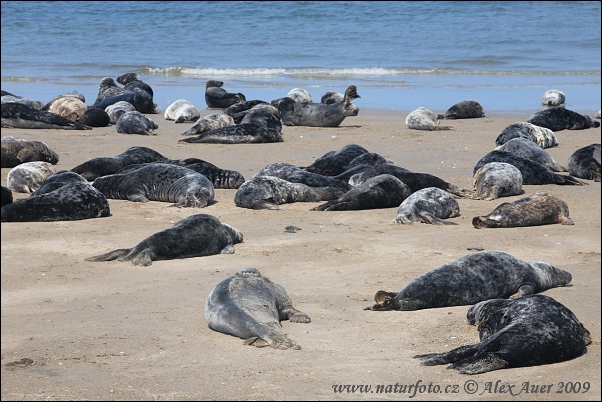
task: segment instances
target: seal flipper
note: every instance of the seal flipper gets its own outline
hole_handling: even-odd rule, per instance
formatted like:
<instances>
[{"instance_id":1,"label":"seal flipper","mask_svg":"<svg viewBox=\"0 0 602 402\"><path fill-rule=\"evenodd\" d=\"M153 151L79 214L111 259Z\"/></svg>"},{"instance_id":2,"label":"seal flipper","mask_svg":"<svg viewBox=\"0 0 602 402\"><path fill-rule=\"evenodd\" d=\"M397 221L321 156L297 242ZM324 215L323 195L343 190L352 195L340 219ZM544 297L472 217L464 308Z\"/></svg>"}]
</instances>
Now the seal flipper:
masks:
<instances>
[{"instance_id":1,"label":"seal flipper","mask_svg":"<svg viewBox=\"0 0 602 402\"><path fill-rule=\"evenodd\" d=\"M451 369L455 369L461 374L478 374L495 370L506 368L510 365L508 362L500 357L496 353L488 352L486 353L478 353L463 360L457 362L446 368Z\"/></svg>"},{"instance_id":2,"label":"seal flipper","mask_svg":"<svg viewBox=\"0 0 602 402\"><path fill-rule=\"evenodd\" d=\"M235 250L232 244L228 244L219 252L222 254L234 254L235 252Z\"/></svg>"},{"instance_id":3,"label":"seal flipper","mask_svg":"<svg viewBox=\"0 0 602 402\"><path fill-rule=\"evenodd\" d=\"M510 296L509 299L515 299L528 295L534 294L535 292L535 288L533 285L529 284L524 284L526 285L521 285L516 293Z\"/></svg>"},{"instance_id":4,"label":"seal flipper","mask_svg":"<svg viewBox=\"0 0 602 402\"><path fill-rule=\"evenodd\" d=\"M131 259L133 265L138 265L147 266L152 265L152 259L153 255L151 249L147 248L137 253L130 253L126 256L119 260L124 261Z\"/></svg>"},{"instance_id":5,"label":"seal flipper","mask_svg":"<svg viewBox=\"0 0 602 402\"><path fill-rule=\"evenodd\" d=\"M91 257L85 259L85 261L95 261L93 262L102 261L111 261L127 255L132 249L118 249L113 251L103 254Z\"/></svg>"},{"instance_id":6,"label":"seal flipper","mask_svg":"<svg viewBox=\"0 0 602 402\"><path fill-rule=\"evenodd\" d=\"M377 303L370 307L366 307L365 310L379 311L398 310L400 309L400 304L397 298L397 293L380 290L375 295L374 301Z\"/></svg>"},{"instance_id":7,"label":"seal flipper","mask_svg":"<svg viewBox=\"0 0 602 402\"><path fill-rule=\"evenodd\" d=\"M459 361L474 355L476 351L477 352L479 344L475 345L470 345L464 346L457 348L445 353L439 353L421 354L413 356L413 358L421 359L421 364L427 366L439 365L451 363Z\"/></svg>"}]
</instances>

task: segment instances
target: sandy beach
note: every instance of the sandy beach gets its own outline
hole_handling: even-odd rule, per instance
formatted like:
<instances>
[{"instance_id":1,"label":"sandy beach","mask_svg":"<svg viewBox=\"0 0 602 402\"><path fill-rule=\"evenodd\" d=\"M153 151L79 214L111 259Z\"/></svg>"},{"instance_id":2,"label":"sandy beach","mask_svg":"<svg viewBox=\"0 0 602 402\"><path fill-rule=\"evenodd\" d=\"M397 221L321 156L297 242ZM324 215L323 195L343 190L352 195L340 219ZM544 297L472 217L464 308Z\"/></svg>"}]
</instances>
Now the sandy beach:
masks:
<instances>
[{"instance_id":1,"label":"sandy beach","mask_svg":"<svg viewBox=\"0 0 602 402\"><path fill-rule=\"evenodd\" d=\"M387 399L448 400L600 400L600 333L601 201L600 184L589 180L585 186L524 185L525 194L491 201L459 199L461 217L450 219L458 225L393 225L397 208L336 212L309 211L320 203L283 204L280 210L253 210L236 207L233 200L236 190L216 190L216 203L203 209L173 208L162 202L137 203L110 199L111 217L86 220L36 223L1 223L1 400L317 400ZM541 260L572 273L572 286L544 291L570 309L591 333L593 341L583 356L558 364L500 370L472 376L462 375L443 366L425 367L412 355L439 352L478 342L477 329L466 322L467 306L404 312L365 311L377 290L398 291L418 275L470 253L472 249L501 250L524 260ZM2 134L45 142L61 157L55 168L68 170L94 157L118 155L133 146L146 146L171 159L200 158L225 169L238 171L247 179L269 163L282 162L305 167L324 154L355 143L414 172L430 173L463 188L471 189L474 163L495 147L495 139L508 124L528 119L531 111L518 115L489 115L485 118L449 121L458 131L429 132L408 129L405 125L406 112L362 109L357 117L349 117L338 128L283 127L283 143L230 145L177 143L189 125L164 120L163 112L148 116L160 125L156 136L122 135L112 126L87 131L2 129ZM283 331L303 348L298 350L246 347L241 339L210 330L204 318L205 301L216 284L240 270L251 266L286 289L296 308L310 315L312 322L305 325L283 321ZM88 262L83 259L119 248L126 248L194 213L208 213L242 231L245 242L235 245L235 254L154 262L146 268L126 262ZM574 226L558 225L476 230L471 223L473 216L486 215L501 203L532 195L543 189L567 202ZM574 150L601 141L601 128L556 132L560 146L546 149L564 167ZM395 384L415 386L405 393L377 392L379 384L394 390ZM366 385L369 389L342 389L340 385ZM2 168L2 186L6 186L8 168ZM284 232L290 224L302 229L295 233ZM29 196L13 192L15 199ZM201 110L203 116L217 111Z\"/></svg>"}]
</instances>

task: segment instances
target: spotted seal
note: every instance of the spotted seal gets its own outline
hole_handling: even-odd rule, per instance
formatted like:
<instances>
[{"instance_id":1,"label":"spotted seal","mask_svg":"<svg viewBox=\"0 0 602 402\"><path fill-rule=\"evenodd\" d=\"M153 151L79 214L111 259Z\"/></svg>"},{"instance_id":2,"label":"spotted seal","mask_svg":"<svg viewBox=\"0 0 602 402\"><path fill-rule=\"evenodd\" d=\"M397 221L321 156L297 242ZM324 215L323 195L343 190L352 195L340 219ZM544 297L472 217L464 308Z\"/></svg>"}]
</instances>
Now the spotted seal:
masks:
<instances>
[{"instance_id":1,"label":"spotted seal","mask_svg":"<svg viewBox=\"0 0 602 402\"><path fill-rule=\"evenodd\" d=\"M93 187L82 177L74 172L66 171L58 171L46 179L42 186L29 197L17 200L1 208L1 222L43 222L58 221L79 220L106 217L110 215L109 204L106 197L99 191Z\"/></svg>"},{"instance_id":2,"label":"spotted seal","mask_svg":"<svg viewBox=\"0 0 602 402\"><path fill-rule=\"evenodd\" d=\"M231 254L235 252L233 245L243 241L243 235L238 230L227 224L220 222L216 217L206 214L193 214L178 221L172 227L153 234L131 248L120 249L84 259L93 262L117 260L122 261L131 261L133 265L152 266L152 261L190 258L221 254Z\"/></svg>"},{"instance_id":3,"label":"spotted seal","mask_svg":"<svg viewBox=\"0 0 602 402\"><path fill-rule=\"evenodd\" d=\"M205 99L206 103L209 108L217 108L224 109L237 103L246 101L246 97L241 93L230 93L221 87L225 84L221 81L215 80L210 80L206 82Z\"/></svg>"},{"instance_id":4,"label":"spotted seal","mask_svg":"<svg viewBox=\"0 0 602 402\"><path fill-rule=\"evenodd\" d=\"M157 135L156 130L159 126L151 119L137 111L130 111L122 114L116 122L116 129L118 133L148 135Z\"/></svg>"},{"instance_id":5,"label":"spotted seal","mask_svg":"<svg viewBox=\"0 0 602 402\"><path fill-rule=\"evenodd\" d=\"M532 261L526 262L502 251L481 251L461 257L418 276L397 293L382 291L376 293L374 306L366 308L377 311L392 310L412 310L467 305L495 298L515 298L544 291L548 289L567 285L572 279L571 273L540 261Z\"/></svg>"},{"instance_id":6,"label":"spotted seal","mask_svg":"<svg viewBox=\"0 0 602 402\"><path fill-rule=\"evenodd\" d=\"M72 121L76 121L86 112L88 108L84 102L77 98L69 96L61 96L56 98L50 104L47 111L58 115Z\"/></svg>"},{"instance_id":7,"label":"spotted seal","mask_svg":"<svg viewBox=\"0 0 602 402\"><path fill-rule=\"evenodd\" d=\"M501 197L513 196L525 193L522 188L523 180L521 171L513 165L503 162L491 162L485 164L475 172L473 179L473 186L474 190L473 199L482 200L494 200Z\"/></svg>"},{"instance_id":8,"label":"spotted seal","mask_svg":"<svg viewBox=\"0 0 602 402\"><path fill-rule=\"evenodd\" d=\"M140 91L136 92L126 92L122 94L106 98L94 104L93 106L106 110L108 106L121 102L127 102L133 105L136 111L147 114L157 114L157 106L154 102L152 97L145 91Z\"/></svg>"},{"instance_id":9,"label":"spotted seal","mask_svg":"<svg viewBox=\"0 0 602 402\"><path fill-rule=\"evenodd\" d=\"M150 85L144 83L140 77L137 73L126 73L116 78L116 81L124 86L125 91L141 91L139 90L145 91L152 97L155 95Z\"/></svg>"},{"instance_id":10,"label":"spotted seal","mask_svg":"<svg viewBox=\"0 0 602 402\"><path fill-rule=\"evenodd\" d=\"M347 88L343 101L331 104L296 102L293 98L286 97L274 100L270 103L277 108L280 114L283 124L291 126L330 127L336 127L340 125L346 117L359 115L359 108L350 102L361 97L357 93L357 88L352 85Z\"/></svg>"},{"instance_id":11,"label":"spotted seal","mask_svg":"<svg viewBox=\"0 0 602 402\"><path fill-rule=\"evenodd\" d=\"M477 326L480 340L479 344L462 346L445 353L420 354L413 357L421 360L422 364L428 366L453 363L447 368L456 370L461 374L478 374L500 369L557 363L578 357L584 353L587 347L592 341L590 333L568 308L550 297L542 295L530 295L513 300L495 299L480 302L469 308L467 315L468 323Z\"/></svg>"},{"instance_id":12,"label":"spotted seal","mask_svg":"<svg viewBox=\"0 0 602 402\"><path fill-rule=\"evenodd\" d=\"M197 120L192 127L183 133L182 135L193 135L202 134L209 131L224 127L234 126L235 123L232 117L227 114L222 113L220 114L214 114L202 117Z\"/></svg>"},{"instance_id":13,"label":"spotted seal","mask_svg":"<svg viewBox=\"0 0 602 402\"><path fill-rule=\"evenodd\" d=\"M312 97L307 90L300 88L293 88L287 93L286 97L288 97L292 99L296 102L305 103L310 103L314 102Z\"/></svg>"},{"instance_id":14,"label":"spotted seal","mask_svg":"<svg viewBox=\"0 0 602 402\"><path fill-rule=\"evenodd\" d=\"M169 160L155 150L145 147L137 146L130 148L118 155L110 157L97 157L78 165L70 170L79 174L87 180L92 181L101 176L113 174L128 165L152 162L163 162Z\"/></svg>"},{"instance_id":15,"label":"spotted seal","mask_svg":"<svg viewBox=\"0 0 602 402\"><path fill-rule=\"evenodd\" d=\"M52 164L57 164L59 160L59 155L46 144L40 141L31 141L9 136L1 136L1 155L0 159L2 168L13 168L18 165L23 163L37 161L48 162Z\"/></svg>"},{"instance_id":16,"label":"spotted seal","mask_svg":"<svg viewBox=\"0 0 602 402\"><path fill-rule=\"evenodd\" d=\"M125 113L131 111L135 111L136 109L131 103L124 101L120 101L105 107L105 111L109 116L110 120L110 124L115 125L120 116Z\"/></svg>"},{"instance_id":17,"label":"spotted seal","mask_svg":"<svg viewBox=\"0 0 602 402\"><path fill-rule=\"evenodd\" d=\"M555 161L552 155L532 141L525 138L520 137L518 138L514 138L500 146L496 147L495 150L505 151L524 158L540 163L555 172L565 172L567 169Z\"/></svg>"},{"instance_id":18,"label":"spotted seal","mask_svg":"<svg viewBox=\"0 0 602 402\"><path fill-rule=\"evenodd\" d=\"M350 162L344 172L334 176L335 179L343 181L347 183L352 176L356 174L361 173L365 171L374 166L381 164L390 164L395 165L397 164L393 161L385 158L377 153L371 152L367 152L356 157Z\"/></svg>"},{"instance_id":19,"label":"spotted seal","mask_svg":"<svg viewBox=\"0 0 602 402\"><path fill-rule=\"evenodd\" d=\"M213 184L203 175L194 171L181 166L157 162L128 173L110 175L99 177L92 182L93 186L99 190L109 199L122 199L137 202L157 201L164 202L174 202L171 206L180 207L205 207L213 202L215 194Z\"/></svg>"},{"instance_id":20,"label":"spotted seal","mask_svg":"<svg viewBox=\"0 0 602 402\"><path fill-rule=\"evenodd\" d=\"M504 203L500 205L487 215L474 217L472 221L473 226L478 229L483 228L495 228L518 227L537 226L551 224L574 225L573 221L569 217L569 209L567 204L559 198L549 194L544 191L538 191L535 195L528 197L522 198L511 203Z\"/></svg>"},{"instance_id":21,"label":"spotted seal","mask_svg":"<svg viewBox=\"0 0 602 402\"><path fill-rule=\"evenodd\" d=\"M556 90L547 90L542 97L542 105L547 106L557 106L564 105L566 100L566 96L562 91Z\"/></svg>"},{"instance_id":22,"label":"spotted seal","mask_svg":"<svg viewBox=\"0 0 602 402\"><path fill-rule=\"evenodd\" d=\"M324 93L321 98L321 103L328 104L338 103L343 101L344 99L344 94L338 92L334 92L330 91Z\"/></svg>"},{"instance_id":23,"label":"spotted seal","mask_svg":"<svg viewBox=\"0 0 602 402\"><path fill-rule=\"evenodd\" d=\"M601 182L601 144L597 143L576 150L569 158L568 163L568 170L570 175L576 177L589 180L593 180L597 182Z\"/></svg>"},{"instance_id":24,"label":"spotted seal","mask_svg":"<svg viewBox=\"0 0 602 402\"><path fill-rule=\"evenodd\" d=\"M399 206L397 210L397 215L391 223L400 224L410 224L418 222L441 225L457 225L457 223L444 221L444 219L453 218L460 216L460 208L457 201L448 192L436 187L428 187L410 194Z\"/></svg>"},{"instance_id":25,"label":"spotted seal","mask_svg":"<svg viewBox=\"0 0 602 402\"><path fill-rule=\"evenodd\" d=\"M248 112L256 106L263 105L271 107L277 111L271 104L262 100L251 100L237 103L225 109L224 113L231 117L235 124L240 124ZM279 114L277 117L279 118Z\"/></svg>"},{"instance_id":26,"label":"spotted seal","mask_svg":"<svg viewBox=\"0 0 602 402\"><path fill-rule=\"evenodd\" d=\"M0 208L13 202L13 198L12 193L7 187L1 186L1 204Z\"/></svg>"},{"instance_id":27,"label":"spotted seal","mask_svg":"<svg viewBox=\"0 0 602 402\"><path fill-rule=\"evenodd\" d=\"M326 176L335 176L344 172L352 161L357 157L368 152L364 147L356 144L349 144L336 151L330 151L318 158L310 165L302 168L310 172L320 174Z\"/></svg>"},{"instance_id":28,"label":"spotted seal","mask_svg":"<svg viewBox=\"0 0 602 402\"><path fill-rule=\"evenodd\" d=\"M384 174L369 179L345 193L337 199L328 201L311 209L311 211L334 211L357 210L388 208L397 206L409 196L411 192L408 186L392 175Z\"/></svg>"},{"instance_id":29,"label":"spotted seal","mask_svg":"<svg viewBox=\"0 0 602 402\"><path fill-rule=\"evenodd\" d=\"M7 177L7 187L12 191L22 193L33 193L42 185L47 178L56 172L56 170L51 163L40 161L21 163L9 171Z\"/></svg>"},{"instance_id":30,"label":"spotted seal","mask_svg":"<svg viewBox=\"0 0 602 402\"><path fill-rule=\"evenodd\" d=\"M588 184L566 175L561 175L552 171L548 168L540 163L529 160L505 151L495 150L490 152L480 159L476 164L473 171L473 175L484 165L491 162L503 162L508 163L518 168L522 175L523 181L523 185L539 185L546 184L569 185L583 185Z\"/></svg>"},{"instance_id":31,"label":"spotted seal","mask_svg":"<svg viewBox=\"0 0 602 402\"><path fill-rule=\"evenodd\" d=\"M88 130L92 128L79 122L70 120L56 114L36 109L21 103L2 103L0 107L1 109L1 127L29 129L53 129L76 130Z\"/></svg>"},{"instance_id":32,"label":"spotted seal","mask_svg":"<svg viewBox=\"0 0 602 402\"><path fill-rule=\"evenodd\" d=\"M515 122L506 127L499 136L495 140L496 145L500 146L515 138L525 138L532 141L543 149L559 146L559 142L556 137L553 131L547 128L537 126L527 122Z\"/></svg>"},{"instance_id":33,"label":"spotted seal","mask_svg":"<svg viewBox=\"0 0 602 402\"><path fill-rule=\"evenodd\" d=\"M239 271L234 275L220 282L211 292L206 302L205 309L205 318L210 329L219 332L245 339L245 344L258 347L269 346L276 349L302 349L299 345L287 337L281 330L281 325L280 321L285 320L296 323L310 323L311 319L308 315L294 308L291 299L283 287L262 276L256 268L248 268Z\"/></svg>"},{"instance_id":34,"label":"spotted seal","mask_svg":"<svg viewBox=\"0 0 602 402\"><path fill-rule=\"evenodd\" d=\"M485 111L483 107L475 100L470 99L458 103L450 107L444 114L437 117L439 119L461 119L476 118L485 117Z\"/></svg>"},{"instance_id":35,"label":"spotted seal","mask_svg":"<svg viewBox=\"0 0 602 402\"><path fill-rule=\"evenodd\" d=\"M94 101L94 105L108 98L117 96L122 95L128 92L132 92L125 89L117 85L114 79L110 77L104 77L99 84L99 88L96 100Z\"/></svg>"},{"instance_id":36,"label":"spotted seal","mask_svg":"<svg viewBox=\"0 0 602 402\"><path fill-rule=\"evenodd\" d=\"M191 102L187 100L183 99L178 99L168 106L164 113L164 118L167 120L172 120L176 123L196 123L199 118L200 120L200 112L198 108Z\"/></svg>"},{"instance_id":37,"label":"spotted seal","mask_svg":"<svg viewBox=\"0 0 602 402\"><path fill-rule=\"evenodd\" d=\"M406 126L411 129L431 131L453 130L457 130L457 128L453 126L441 126L439 121L436 116L435 113L423 107L419 107L413 111L408 114L405 121Z\"/></svg>"},{"instance_id":38,"label":"spotted seal","mask_svg":"<svg viewBox=\"0 0 602 402\"><path fill-rule=\"evenodd\" d=\"M288 163L276 162L277 163L268 164L257 172L253 177L258 176L271 176L295 183L301 183L311 187L327 187L329 186L342 188L344 191L348 191L350 187L347 183L328 176L321 175L316 173L309 172L301 168Z\"/></svg>"},{"instance_id":39,"label":"spotted seal","mask_svg":"<svg viewBox=\"0 0 602 402\"><path fill-rule=\"evenodd\" d=\"M555 132L566 129L571 130L579 130L600 127L600 122L593 120L590 116L581 114L565 108L563 107L555 106L540 111L536 113L527 120L527 122L538 126L547 128Z\"/></svg>"},{"instance_id":40,"label":"spotted seal","mask_svg":"<svg viewBox=\"0 0 602 402\"><path fill-rule=\"evenodd\" d=\"M0 103L4 104L5 103L18 103L23 104L37 110L44 110L44 104L40 101L21 96L14 95L5 91L2 91L2 95L0 99Z\"/></svg>"}]
</instances>

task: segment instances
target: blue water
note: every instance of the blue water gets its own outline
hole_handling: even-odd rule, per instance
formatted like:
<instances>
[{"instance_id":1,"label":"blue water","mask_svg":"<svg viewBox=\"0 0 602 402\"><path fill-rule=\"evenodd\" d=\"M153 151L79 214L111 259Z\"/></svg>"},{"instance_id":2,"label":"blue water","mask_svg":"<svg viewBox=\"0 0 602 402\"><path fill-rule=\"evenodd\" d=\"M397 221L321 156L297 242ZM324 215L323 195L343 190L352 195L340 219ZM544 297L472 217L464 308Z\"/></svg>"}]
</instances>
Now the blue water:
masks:
<instances>
[{"instance_id":1,"label":"blue water","mask_svg":"<svg viewBox=\"0 0 602 402\"><path fill-rule=\"evenodd\" d=\"M87 104L91 104L97 96L99 82L104 77L116 77L127 72L138 72L143 80L154 88L156 102L162 110L178 98L188 99L203 109L205 82L210 79L220 79L229 92L243 92L247 99L271 100L282 97L292 88L305 88L317 102L326 91L344 92L349 85L356 85L361 98L354 101L357 107L409 111L421 106L440 113L461 100L476 99L489 112L520 112L539 109L542 95L547 89L559 89L567 95L567 108L583 112L598 111L601 103L601 2L279 2L90 2L27 2L1 2L1 77L3 90L45 102L60 94L75 90L85 95Z\"/></svg>"}]
</instances>

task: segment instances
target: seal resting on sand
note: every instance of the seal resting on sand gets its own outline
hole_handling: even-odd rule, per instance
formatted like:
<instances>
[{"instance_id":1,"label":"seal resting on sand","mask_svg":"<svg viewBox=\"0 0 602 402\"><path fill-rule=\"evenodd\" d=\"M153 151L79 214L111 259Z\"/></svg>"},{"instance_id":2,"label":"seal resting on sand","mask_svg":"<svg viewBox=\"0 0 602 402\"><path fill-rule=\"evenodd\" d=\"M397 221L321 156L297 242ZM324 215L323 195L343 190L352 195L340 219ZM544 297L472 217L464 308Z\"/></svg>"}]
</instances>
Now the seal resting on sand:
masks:
<instances>
[{"instance_id":1,"label":"seal resting on sand","mask_svg":"<svg viewBox=\"0 0 602 402\"><path fill-rule=\"evenodd\" d=\"M473 199L484 200L493 200L502 197L518 195L525 193L522 189L523 179L520 170L511 164L503 162L491 162L484 165L475 172L473 179L473 186L474 190Z\"/></svg>"},{"instance_id":2,"label":"seal resting on sand","mask_svg":"<svg viewBox=\"0 0 602 402\"><path fill-rule=\"evenodd\" d=\"M566 96L562 91L556 90L549 90L544 93L542 100L542 105L547 106L557 106L564 105L566 100Z\"/></svg>"},{"instance_id":3,"label":"seal resting on sand","mask_svg":"<svg viewBox=\"0 0 602 402\"><path fill-rule=\"evenodd\" d=\"M205 319L212 330L235 336L246 340L245 344L260 347L269 346L276 349L302 349L299 345L287 337L281 330L280 320L288 320L297 323L310 323L311 319L308 315L294 308L291 300L283 287L262 276L256 268L248 268L239 271L233 276L219 283L211 292L206 302L205 309Z\"/></svg>"},{"instance_id":4,"label":"seal resting on sand","mask_svg":"<svg viewBox=\"0 0 602 402\"><path fill-rule=\"evenodd\" d=\"M46 179L56 172L56 170L50 162L34 161L21 164L13 168L8 172L7 179L7 186L11 191L23 193L32 193L39 189Z\"/></svg>"},{"instance_id":5,"label":"seal resting on sand","mask_svg":"<svg viewBox=\"0 0 602 402\"><path fill-rule=\"evenodd\" d=\"M576 177L589 180L593 180L597 182L601 182L601 144L597 143L579 149L570 155L568 162L568 170L570 175Z\"/></svg>"},{"instance_id":6,"label":"seal resting on sand","mask_svg":"<svg viewBox=\"0 0 602 402\"><path fill-rule=\"evenodd\" d=\"M444 114L437 117L439 119L458 119L479 118L485 116L485 111L483 107L475 100L470 99L458 103L449 108Z\"/></svg>"},{"instance_id":7,"label":"seal resting on sand","mask_svg":"<svg viewBox=\"0 0 602 402\"><path fill-rule=\"evenodd\" d=\"M357 157L368 152L364 147L356 144L349 144L336 151L330 151L318 158L310 165L302 168L310 172L328 176L335 176L345 172L349 164Z\"/></svg>"},{"instance_id":8,"label":"seal resting on sand","mask_svg":"<svg viewBox=\"0 0 602 402\"><path fill-rule=\"evenodd\" d=\"M21 103L3 103L0 105L1 111L1 127L28 129L53 129L76 130L90 130L91 127L78 122L67 119L54 113L36 109Z\"/></svg>"},{"instance_id":9,"label":"seal resting on sand","mask_svg":"<svg viewBox=\"0 0 602 402\"><path fill-rule=\"evenodd\" d=\"M450 193L441 189L434 187L428 187L412 193L399 205L396 218L393 219L392 223L409 224L416 222L421 222L431 224L457 225L456 223L450 222L446 222L442 219L452 218L460 216L460 209L458 203Z\"/></svg>"},{"instance_id":10,"label":"seal resting on sand","mask_svg":"<svg viewBox=\"0 0 602 402\"><path fill-rule=\"evenodd\" d=\"M553 131L547 128L538 126L527 122L515 122L506 127L496 139L495 143L500 146L514 138L525 138L532 141L543 149L559 146L559 143Z\"/></svg>"},{"instance_id":11,"label":"seal resting on sand","mask_svg":"<svg viewBox=\"0 0 602 402\"><path fill-rule=\"evenodd\" d=\"M122 114L116 122L116 129L118 133L130 134L153 135L158 135L155 131L159 126L151 119L137 111L130 111Z\"/></svg>"},{"instance_id":12,"label":"seal resting on sand","mask_svg":"<svg viewBox=\"0 0 602 402\"><path fill-rule=\"evenodd\" d=\"M524 158L540 163L555 172L565 172L567 169L555 161L552 155L532 141L525 138L520 137L518 138L514 138L500 146L496 147L495 150L505 151Z\"/></svg>"},{"instance_id":13,"label":"seal resting on sand","mask_svg":"<svg viewBox=\"0 0 602 402\"><path fill-rule=\"evenodd\" d=\"M600 122L593 120L590 116L581 114L564 108L556 106L545 109L536 113L527 120L527 122L538 126L547 128L555 132L566 129L571 130L579 130L600 127Z\"/></svg>"},{"instance_id":14,"label":"seal resting on sand","mask_svg":"<svg viewBox=\"0 0 602 402\"><path fill-rule=\"evenodd\" d=\"M37 141L30 141L10 136L1 136L1 168L12 168L23 163L37 161L48 162L52 164L58 163L59 157L48 145L43 142Z\"/></svg>"},{"instance_id":15,"label":"seal resting on sand","mask_svg":"<svg viewBox=\"0 0 602 402\"><path fill-rule=\"evenodd\" d=\"M310 103L314 102L309 92L304 89L298 88L293 88L287 93L286 97L288 97L292 99L297 102L304 103Z\"/></svg>"},{"instance_id":16,"label":"seal resting on sand","mask_svg":"<svg viewBox=\"0 0 602 402\"><path fill-rule=\"evenodd\" d=\"M225 84L221 81L215 80L209 80L206 84L205 98L207 106L210 108L216 108L225 109L237 103L246 101L245 96L241 93L231 93L222 88L221 87Z\"/></svg>"},{"instance_id":17,"label":"seal resting on sand","mask_svg":"<svg viewBox=\"0 0 602 402\"><path fill-rule=\"evenodd\" d=\"M191 102L187 100L183 99L178 99L168 106L164 113L165 120L172 120L176 123L195 123L200 117L200 112L196 106Z\"/></svg>"},{"instance_id":18,"label":"seal resting on sand","mask_svg":"<svg viewBox=\"0 0 602 402\"><path fill-rule=\"evenodd\" d=\"M219 128L233 126L235 125L233 118L227 114L223 113L219 114L214 114L210 115L197 119L193 126L181 135L193 135L202 134L209 131L215 130Z\"/></svg>"},{"instance_id":19,"label":"seal resting on sand","mask_svg":"<svg viewBox=\"0 0 602 402\"><path fill-rule=\"evenodd\" d=\"M420 107L408 114L405 121L406 126L411 129L433 131L452 130L456 130L457 128L453 126L441 126L434 113L431 111L423 107Z\"/></svg>"}]
</instances>

